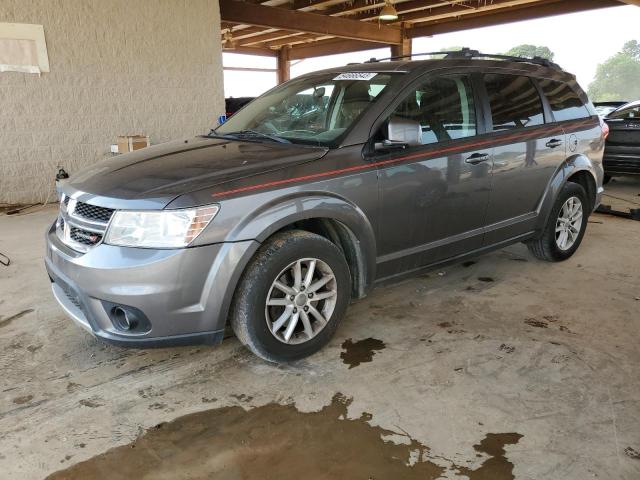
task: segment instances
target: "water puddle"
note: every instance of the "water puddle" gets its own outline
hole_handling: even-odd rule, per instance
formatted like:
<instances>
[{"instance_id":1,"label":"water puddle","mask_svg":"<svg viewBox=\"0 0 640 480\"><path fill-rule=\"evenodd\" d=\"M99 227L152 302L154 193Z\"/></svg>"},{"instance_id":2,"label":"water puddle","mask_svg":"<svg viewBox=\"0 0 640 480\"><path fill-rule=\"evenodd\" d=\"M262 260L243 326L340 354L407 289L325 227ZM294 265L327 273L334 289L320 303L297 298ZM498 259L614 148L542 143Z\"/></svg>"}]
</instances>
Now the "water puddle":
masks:
<instances>
[{"instance_id":1,"label":"water puddle","mask_svg":"<svg viewBox=\"0 0 640 480\"><path fill-rule=\"evenodd\" d=\"M344 350L340 356L343 361L343 363L349 365L349 369L359 366L362 363L370 363L377 351L383 350L386 346L382 340L371 338L367 338L353 343L352 339L348 339L342 343L342 347Z\"/></svg>"},{"instance_id":2,"label":"water puddle","mask_svg":"<svg viewBox=\"0 0 640 480\"><path fill-rule=\"evenodd\" d=\"M404 434L369 425L372 415L364 413L358 419L347 419L347 409L352 401L337 393L331 403L317 412L299 412L294 405L269 404L248 410L236 406L226 407L190 414L152 428L131 444L115 448L49 476L48 480L81 479L85 480L104 479L115 480L137 478L152 478L156 480L179 480L213 478L217 480L261 479L296 480L301 478L318 479L379 479L434 480L442 477L447 470L468 476L472 480L513 480L513 464L505 458L505 445L517 444L522 436L516 433L490 434L474 447L477 452L490 456L475 470L452 464L448 467L439 466L429 459L430 448ZM383 439L392 435L406 437L401 445Z\"/></svg>"}]
</instances>

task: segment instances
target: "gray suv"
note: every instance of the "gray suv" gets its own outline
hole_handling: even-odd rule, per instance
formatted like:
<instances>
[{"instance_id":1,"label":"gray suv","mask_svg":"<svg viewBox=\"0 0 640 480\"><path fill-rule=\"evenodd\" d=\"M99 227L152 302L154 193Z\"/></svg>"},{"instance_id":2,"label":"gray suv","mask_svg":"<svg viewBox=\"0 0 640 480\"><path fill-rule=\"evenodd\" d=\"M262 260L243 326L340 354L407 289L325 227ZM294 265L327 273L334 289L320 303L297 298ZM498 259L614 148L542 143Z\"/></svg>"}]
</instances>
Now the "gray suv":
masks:
<instances>
[{"instance_id":1,"label":"gray suv","mask_svg":"<svg viewBox=\"0 0 640 480\"><path fill-rule=\"evenodd\" d=\"M518 242L525 242L535 257L553 262L568 259L581 244L589 216L601 200L604 132L594 108L573 77L548 61L486 55L467 50L436 59L375 61L308 74L274 88L240 110L228 122L204 136L162 144L99 162L60 185L60 214L47 233L46 265L56 300L76 323L104 341L138 347L220 342L229 323L241 342L268 361L291 361L314 353L331 339L351 300L362 298L376 285Z\"/></svg>"}]
</instances>

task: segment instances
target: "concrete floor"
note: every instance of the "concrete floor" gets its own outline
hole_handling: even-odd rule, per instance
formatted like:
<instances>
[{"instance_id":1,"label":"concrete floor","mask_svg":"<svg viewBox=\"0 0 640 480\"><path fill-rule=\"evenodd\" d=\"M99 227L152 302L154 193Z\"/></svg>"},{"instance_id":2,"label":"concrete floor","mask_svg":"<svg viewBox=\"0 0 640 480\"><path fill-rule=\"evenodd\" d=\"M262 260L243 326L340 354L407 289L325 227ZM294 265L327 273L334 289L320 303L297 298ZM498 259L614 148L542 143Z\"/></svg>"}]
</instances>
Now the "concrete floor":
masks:
<instances>
[{"instance_id":1,"label":"concrete floor","mask_svg":"<svg viewBox=\"0 0 640 480\"><path fill-rule=\"evenodd\" d=\"M44 229L55 215L55 206L20 216L0 216L0 251L10 256L13 264L0 270L0 478L38 479L67 468L52 478L381 478L562 479L640 479L640 222L602 215L592 216L582 249L570 260L560 265L535 261L521 244L387 288L353 305L329 348L294 366L273 366L256 359L231 337L218 347L194 347L141 351L105 346L74 326L54 303L42 262ZM151 427L175 419L163 429ZM132 444L103 455L109 448Z\"/></svg>"}]
</instances>

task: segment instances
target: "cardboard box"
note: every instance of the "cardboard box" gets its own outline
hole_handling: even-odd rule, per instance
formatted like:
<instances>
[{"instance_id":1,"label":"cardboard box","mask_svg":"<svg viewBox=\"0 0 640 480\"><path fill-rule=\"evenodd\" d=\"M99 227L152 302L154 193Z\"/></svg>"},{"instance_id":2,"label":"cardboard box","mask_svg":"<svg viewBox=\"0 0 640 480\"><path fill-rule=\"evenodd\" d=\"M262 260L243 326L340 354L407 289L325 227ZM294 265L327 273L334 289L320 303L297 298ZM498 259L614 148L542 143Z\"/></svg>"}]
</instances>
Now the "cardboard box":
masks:
<instances>
[{"instance_id":1,"label":"cardboard box","mask_svg":"<svg viewBox=\"0 0 640 480\"><path fill-rule=\"evenodd\" d=\"M137 134L132 135L118 136L118 153L125 153L137 150L143 148L148 147L150 144L148 136Z\"/></svg>"}]
</instances>

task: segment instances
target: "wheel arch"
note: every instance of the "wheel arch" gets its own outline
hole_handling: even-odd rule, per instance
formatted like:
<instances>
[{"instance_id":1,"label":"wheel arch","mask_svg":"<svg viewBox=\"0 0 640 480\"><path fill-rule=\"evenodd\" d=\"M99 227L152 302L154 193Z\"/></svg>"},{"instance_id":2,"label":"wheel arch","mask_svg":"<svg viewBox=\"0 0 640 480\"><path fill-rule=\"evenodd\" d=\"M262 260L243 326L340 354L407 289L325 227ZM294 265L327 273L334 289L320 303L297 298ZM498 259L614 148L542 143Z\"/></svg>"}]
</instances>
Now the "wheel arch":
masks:
<instances>
[{"instance_id":1,"label":"wheel arch","mask_svg":"<svg viewBox=\"0 0 640 480\"><path fill-rule=\"evenodd\" d=\"M290 229L301 229L323 236L338 246L343 252L348 263L352 278L352 297L361 298L365 296L373 282L375 275L376 242L373 228L365 213L356 205L344 198L328 192L300 192L283 197L276 198L261 206L246 216L226 237L231 241L237 241L243 239L253 239L263 243L276 233ZM247 265L247 260L241 267L243 272Z\"/></svg>"},{"instance_id":2,"label":"wheel arch","mask_svg":"<svg viewBox=\"0 0 640 480\"><path fill-rule=\"evenodd\" d=\"M593 162L586 156L582 154L576 154L566 159L556 171L548 186L545 194L539 208L539 220L537 230L542 231L547 222L552 209L558 195L566 183L571 182L580 184L585 190L590 201L589 212L591 213L596 206L598 189L598 176Z\"/></svg>"}]
</instances>

